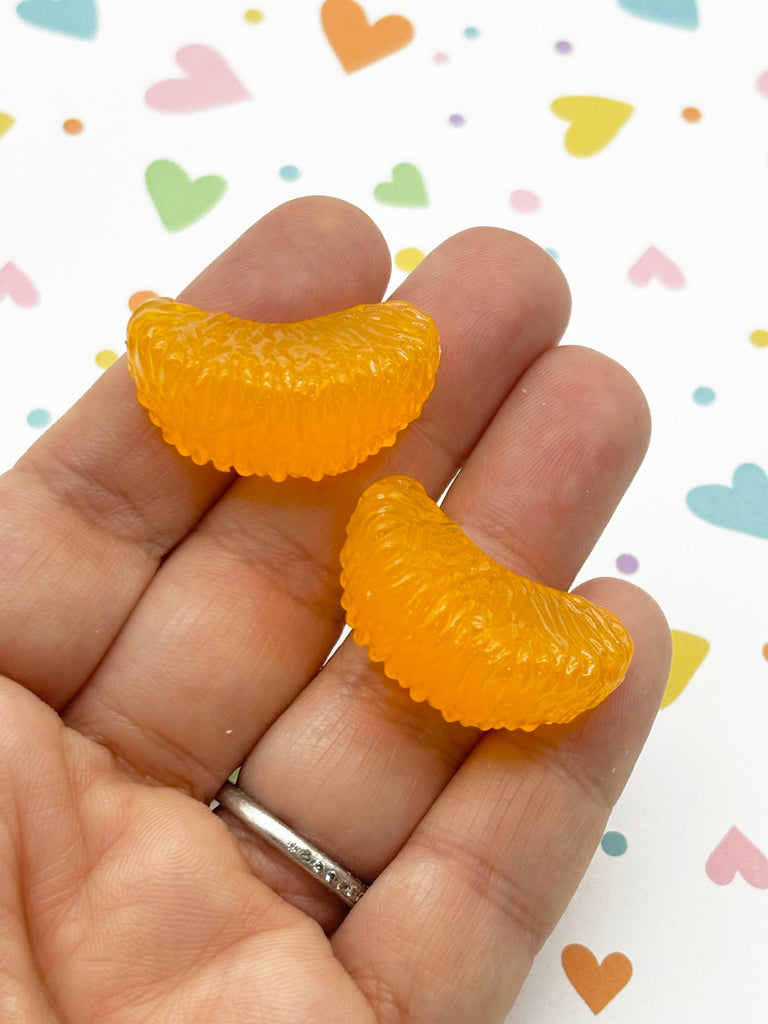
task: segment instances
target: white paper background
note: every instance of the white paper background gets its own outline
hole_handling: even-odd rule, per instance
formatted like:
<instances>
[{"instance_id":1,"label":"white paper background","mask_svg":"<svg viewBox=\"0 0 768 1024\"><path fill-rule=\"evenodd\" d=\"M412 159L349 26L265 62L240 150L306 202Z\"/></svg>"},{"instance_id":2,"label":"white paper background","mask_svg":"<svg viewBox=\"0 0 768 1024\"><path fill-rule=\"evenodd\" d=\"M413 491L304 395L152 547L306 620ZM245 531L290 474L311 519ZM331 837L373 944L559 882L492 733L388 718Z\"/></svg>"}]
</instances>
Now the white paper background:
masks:
<instances>
[{"instance_id":1,"label":"white paper background","mask_svg":"<svg viewBox=\"0 0 768 1024\"><path fill-rule=\"evenodd\" d=\"M0 266L11 260L36 284L41 301L30 309L0 300L3 401L0 407L0 466L7 467L41 432L26 422L34 408L58 417L99 374L95 353L122 347L129 295L143 288L173 295L256 218L291 196L326 192L359 204L379 223L394 253L408 246L427 251L458 229L481 223L512 228L555 250L575 295L567 342L594 346L624 363L642 384L652 407L655 434L648 459L583 574L617 574L616 557L631 552L641 567L631 578L657 596L674 628L706 637L712 650L681 697L661 712L647 749L610 825L629 840L623 857L598 852L578 894L538 961L509 1022L571 1024L595 1017L563 973L559 954L569 942L586 944L598 958L619 950L633 961L633 979L599 1015L602 1022L759 1023L767 1020L768 893L737 877L728 886L717 886L705 875L705 860L733 825L768 854L763 725L768 709L767 539L705 523L686 507L687 491L702 484L729 484L736 466L753 462L768 470L768 350L749 343L750 332L768 328L766 228L768 221L768 99L756 85L768 65L768 7L760 0L698 0L699 28L689 30L631 15L614 0L549 0L545 3L425 0L371 0L363 5L370 20L398 12L415 24L415 38L403 51L346 75L321 30L318 0L263 0L261 24L247 24L244 3L191 0L100 2L97 38L80 40L26 24L7 1L0 9L0 109L16 121L0 139ZM180 76L173 54L193 42L216 48L251 94L250 101L197 113L167 114L148 108L143 95L154 82ZM146 166L160 157L178 162L194 177L215 172L227 179L227 192L210 214L177 234L165 231L143 183ZM622 100L636 109L614 140L592 158L573 157L563 145L567 125L549 110L555 97L587 94ZM425 209L394 208L375 201L372 190L403 160L420 168L431 201ZM684 289L632 285L627 272L651 244L668 256L686 275ZM530 189L542 199L537 213L517 214L508 198L515 189ZM700 385L716 391L712 405L698 405L691 396ZM85 122L82 134L70 137L60 126L74 116ZM286 163L300 168L299 180L287 184L277 172ZM684 5L683 0L647 0L660 12ZM686 123L680 112L691 105L703 112L699 123ZM569 55L555 51L559 39L573 44Z\"/></svg>"}]
</instances>

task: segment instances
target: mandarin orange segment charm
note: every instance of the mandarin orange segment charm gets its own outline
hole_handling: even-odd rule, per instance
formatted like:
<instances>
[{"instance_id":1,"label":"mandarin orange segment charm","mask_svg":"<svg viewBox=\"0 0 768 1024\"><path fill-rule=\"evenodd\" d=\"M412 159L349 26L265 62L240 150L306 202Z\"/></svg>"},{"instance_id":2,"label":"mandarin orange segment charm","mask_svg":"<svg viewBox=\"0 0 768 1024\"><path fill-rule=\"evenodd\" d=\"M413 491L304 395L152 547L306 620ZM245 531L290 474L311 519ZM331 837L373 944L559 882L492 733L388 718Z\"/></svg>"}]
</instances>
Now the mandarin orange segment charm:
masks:
<instances>
[{"instance_id":1,"label":"mandarin orange segment charm","mask_svg":"<svg viewBox=\"0 0 768 1024\"><path fill-rule=\"evenodd\" d=\"M358 306L339 312L293 323L261 323L204 311L162 297L142 303L129 319L127 343L130 370L136 381L138 398L167 441L200 465L210 461L220 470L268 476L277 481L290 477L319 478L344 472L395 441L398 432L418 416L434 384L440 356L438 331L428 315L410 304L396 301Z\"/></svg>"},{"instance_id":2,"label":"mandarin orange segment charm","mask_svg":"<svg viewBox=\"0 0 768 1024\"><path fill-rule=\"evenodd\" d=\"M356 642L369 648L369 656L418 701L427 701L449 720L484 729L532 730L544 723L565 723L604 700L625 677L632 655L632 643L619 617L575 594L563 592L517 575L485 555L426 493L420 483L402 475L379 480L364 492L350 520L342 553L342 602Z\"/></svg>"}]
</instances>

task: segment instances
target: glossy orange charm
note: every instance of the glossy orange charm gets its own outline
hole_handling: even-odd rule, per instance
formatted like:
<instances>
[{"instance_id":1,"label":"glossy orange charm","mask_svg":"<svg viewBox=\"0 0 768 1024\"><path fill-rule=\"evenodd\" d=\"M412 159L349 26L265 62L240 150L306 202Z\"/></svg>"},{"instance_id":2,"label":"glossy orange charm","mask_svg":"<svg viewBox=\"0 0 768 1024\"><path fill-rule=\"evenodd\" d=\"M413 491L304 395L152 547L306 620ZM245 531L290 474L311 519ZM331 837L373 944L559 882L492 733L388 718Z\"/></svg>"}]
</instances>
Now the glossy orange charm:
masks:
<instances>
[{"instance_id":1,"label":"glossy orange charm","mask_svg":"<svg viewBox=\"0 0 768 1024\"><path fill-rule=\"evenodd\" d=\"M350 520L342 553L343 605L356 642L368 647L371 660L383 663L386 674L409 690L415 701L428 701L449 720L484 729L502 728L531 730L544 723L565 723L604 700L623 680L632 657L632 642L618 617L577 595L559 591L517 575L485 555L436 504L415 479L395 475L376 482L364 492Z\"/></svg>"},{"instance_id":2,"label":"glossy orange charm","mask_svg":"<svg viewBox=\"0 0 768 1024\"><path fill-rule=\"evenodd\" d=\"M418 416L434 384L439 361L439 336L431 317L409 304L397 301L366 305L295 323L260 323L208 312L163 297L144 302L129 319L127 342L130 370L137 383L138 398L167 441L200 465L210 461L219 469L268 476L277 481L290 477L318 478L345 472L382 448L393 444L399 431Z\"/></svg>"}]
</instances>

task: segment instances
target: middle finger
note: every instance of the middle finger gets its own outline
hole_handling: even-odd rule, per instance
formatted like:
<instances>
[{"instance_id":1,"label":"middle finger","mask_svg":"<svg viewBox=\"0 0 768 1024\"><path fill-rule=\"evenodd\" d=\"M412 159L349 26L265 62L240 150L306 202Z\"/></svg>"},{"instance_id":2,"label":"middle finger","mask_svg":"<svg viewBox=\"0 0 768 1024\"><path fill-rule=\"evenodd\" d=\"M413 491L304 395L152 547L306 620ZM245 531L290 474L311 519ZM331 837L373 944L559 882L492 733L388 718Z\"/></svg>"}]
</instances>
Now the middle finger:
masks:
<instances>
[{"instance_id":1,"label":"middle finger","mask_svg":"<svg viewBox=\"0 0 768 1024\"><path fill-rule=\"evenodd\" d=\"M448 484L524 369L559 339L569 312L568 288L554 262L532 243L508 231L474 228L447 241L421 264L398 293L433 316L441 333L442 360L435 388L420 419L403 434L399 443L349 473L317 483L291 480L278 484L263 478L240 479L163 566L96 675L63 715L69 724L104 744L134 770L207 799L317 671L341 629L338 556L347 519L361 490L371 481L394 471L416 476L436 496Z\"/></svg>"}]
</instances>

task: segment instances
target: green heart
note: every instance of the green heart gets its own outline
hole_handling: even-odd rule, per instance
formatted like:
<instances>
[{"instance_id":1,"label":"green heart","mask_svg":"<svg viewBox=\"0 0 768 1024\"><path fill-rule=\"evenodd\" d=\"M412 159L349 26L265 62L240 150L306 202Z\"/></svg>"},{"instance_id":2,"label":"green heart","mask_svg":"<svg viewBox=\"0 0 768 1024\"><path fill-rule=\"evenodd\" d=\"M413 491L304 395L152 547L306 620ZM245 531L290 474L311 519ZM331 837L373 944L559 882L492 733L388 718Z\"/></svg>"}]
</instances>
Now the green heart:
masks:
<instances>
[{"instance_id":1,"label":"green heart","mask_svg":"<svg viewBox=\"0 0 768 1024\"><path fill-rule=\"evenodd\" d=\"M400 163L393 168L391 181L379 183L374 190L374 197L381 202L391 205L413 207L426 207L429 202L424 182L421 174L416 166L410 163Z\"/></svg>"},{"instance_id":2,"label":"green heart","mask_svg":"<svg viewBox=\"0 0 768 1024\"><path fill-rule=\"evenodd\" d=\"M192 180L182 167L172 161L160 159L152 162L146 169L145 178L148 192L167 231L178 231L192 225L212 209L223 195L227 187L226 181L218 175L208 175Z\"/></svg>"}]
</instances>

